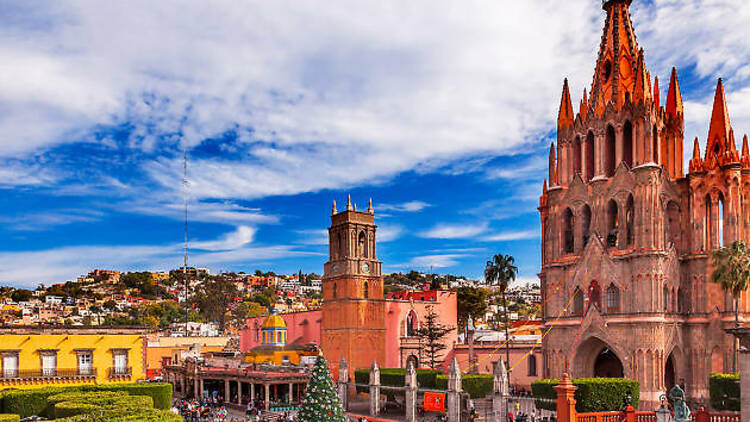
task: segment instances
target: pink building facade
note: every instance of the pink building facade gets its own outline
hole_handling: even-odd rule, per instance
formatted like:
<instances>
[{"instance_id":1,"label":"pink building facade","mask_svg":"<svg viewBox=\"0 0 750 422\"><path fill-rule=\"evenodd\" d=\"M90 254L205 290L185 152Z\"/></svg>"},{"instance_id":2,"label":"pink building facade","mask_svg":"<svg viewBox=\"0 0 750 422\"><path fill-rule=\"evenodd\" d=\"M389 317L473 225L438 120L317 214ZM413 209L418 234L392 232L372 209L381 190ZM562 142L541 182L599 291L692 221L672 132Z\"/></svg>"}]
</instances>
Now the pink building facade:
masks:
<instances>
[{"instance_id":1,"label":"pink building facade","mask_svg":"<svg viewBox=\"0 0 750 422\"><path fill-rule=\"evenodd\" d=\"M424 318L431 308L439 315L441 325L455 328L444 338L447 349L443 358L448 357L456 342L458 334L457 328L457 292L432 290L424 292L400 292L397 296L401 299L385 299L386 314L385 318L386 332L386 367L405 367L409 359L419 367L427 366L426 356L422 353L416 331L424 322ZM322 315L320 310L281 314L286 323L289 343L314 343L320 346L321 336L321 323ZM244 353L261 344L261 326L265 317L247 318L245 329L240 330L240 349Z\"/></svg>"}]
</instances>

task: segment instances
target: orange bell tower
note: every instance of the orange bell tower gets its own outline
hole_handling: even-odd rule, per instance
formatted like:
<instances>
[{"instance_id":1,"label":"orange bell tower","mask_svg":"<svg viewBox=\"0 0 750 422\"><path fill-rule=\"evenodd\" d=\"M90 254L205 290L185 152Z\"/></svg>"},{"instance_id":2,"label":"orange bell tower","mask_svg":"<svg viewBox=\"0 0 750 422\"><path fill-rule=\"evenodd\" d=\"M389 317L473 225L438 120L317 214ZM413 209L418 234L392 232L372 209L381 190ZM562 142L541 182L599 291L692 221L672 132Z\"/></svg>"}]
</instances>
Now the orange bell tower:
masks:
<instances>
[{"instance_id":1,"label":"orange bell tower","mask_svg":"<svg viewBox=\"0 0 750 422\"><path fill-rule=\"evenodd\" d=\"M383 295L382 263L376 258L376 226L374 222L374 213L371 200L366 212L358 212L349 197L345 211L338 213L334 201L329 232L329 261L324 265L322 318L321 325L321 346L327 361L338 363L343 356L346 360L352 377L355 369L369 368L374 360L380 365L385 364L385 303Z\"/></svg>"}]
</instances>

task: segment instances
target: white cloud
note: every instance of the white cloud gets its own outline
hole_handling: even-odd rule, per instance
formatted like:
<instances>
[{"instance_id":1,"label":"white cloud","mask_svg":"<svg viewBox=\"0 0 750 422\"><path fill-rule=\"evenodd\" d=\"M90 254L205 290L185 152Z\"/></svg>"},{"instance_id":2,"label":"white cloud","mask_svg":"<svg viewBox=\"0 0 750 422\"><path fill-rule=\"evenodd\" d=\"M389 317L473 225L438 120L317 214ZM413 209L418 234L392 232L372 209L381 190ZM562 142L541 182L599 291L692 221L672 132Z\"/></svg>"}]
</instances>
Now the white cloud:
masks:
<instances>
[{"instance_id":1,"label":"white cloud","mask_svg":"<svg viewBox=\"0 0 750 422\"><path fill-rule=\"evenodd\" d=\"M298 230L297 233L302 236L298 243L308 245L329 245L329 234L327 229L306 229L304 230Z\"/></svg>"},{"instance_id":2,"label":"white cloud","mask_svg":"<svg viewBox=\"0 0 750 422\"><path fill-rule=\"evenodd\" d=\"M427 269L428 268L445 268L454 266L458 264L457 260L465 256L461 254L436 254L434 255L427 255L415 257L409 261L408 266Z\"/></svg>"},{"instance_id":3,"label":"white cloud","mask_svg":"<svg viewBox=\"0 0 750 422\"><path fill-rule=\"evenodd\" d=\"M516 231L509 231L492 234L482 237L481 240L490 242L503 241L511 241L518 240L535 239L540 237L539 229L532 229L534 230Z\"/></svg>"},{"instance_id":4,"label":"white cloud","mask_svg":"<svg viewBox=\"0 0 750 422\"><path fill-rule=\"evenodd\" d=\"M360 3L338 0L321 7L318 2L215 1L209 6L199 1L139 1L117 4L80 0L35 8L17 4L26 25L13 21L3 22L0 49L0 108L10 112L0 113L0 136L4 141L3 155L22 155L57 142L91 140L90 129L97 125L128 123L135 129L128 145L151 152L158 143L172 145L177 138L190 145L231 130L237 130L240 142L258 142L237 161L193 160L195 194L197 198L252 198L338 188L381 181L406 170L428 171L450 163L461 157L513 152L547 132L554 120L562 78L559 68L579 80L589 79L603 12L585 0L562 2L488 2L471 5L460 2L403 4L395 1ZM144 169L165 187L171 186L181 168L179 157L158 159Z\"/></svg>"},{"instance_id":5,"label":"white cloud","mask_svg":"<svg viewBox=\"0 0 750 422\"><path fill-rule=\"evenodd\" d=\"M540 179L544 175L549 163L542 155L534 155L519 163L515 163L511 165L497 166L486 168L485 174L488 179L508 179L518 182L531 179Z\"/></svg>"},{"instance_id":6,"label":"white cloud","mask_svg":"<svg viewBox=\"0 0 750 422\"><path fill-rule=\"evenodd\" d=\"M406 202L397 204L376 204L376 211L385 211L408 212L418 212L426 208L432 205L423 201L416 200Z\"/></svg>"},{"instance_id":7,"label":"white cloud","mask_svg":"<svg viewBox=\"0 0 750 422\"><path fill-rule=\"evenodd\" d=\"M387 225L380 225L377 230L376 236L377 238L377 242L390 242L395 240L401 236L404 230L403 226L389 224Z\"/></svg>"},{"instance_id":8,"label":"white cloud","mask_svg":"<svg viewBox=\"0 0 750 422\"><path fill-rule=\"evenodd\" d=\"M35 251L0 252L0 261L4 263L0 271L0 281L3 285L24 286L34 286L41 282L48 284L69 280L86 273L93 268L107 268L125 271L154 270L165 270L179 267L182 263L182 244L170 245L126 245L65 247ZM241 245L239 248L214 252L191 252L190 257L190 265L212 267L223 265L231 265L241 262L248 265L262 263L275 259L318 254L297 249L286 245L252 246Z\"/></svg>"},{"instance_id":9,"label":"white cloud","mask_svg":"<svg viewBox=\"0 0 750 422\"><path fill-rule=\"evenodd\" d=\"M88 209L63 209L61 210L55 210L39 212L30 212L10 217L6 216L0 216L0 223L6 224L10 228L14 230L31 231L45 230L51 227L75 223L88 222L92 222L97 220L104 214L100 211Z\"/></svg>"},{"instance_id":10,"label":"white cloud","mask_svg":"<svg viewBox=\"0 0 750 422\"><path fill-rule=\"evenodd\" d=\"M226 234L220 239L212 241L202 241L189 243L189 247L193 249L213 251L233 250L244 246L252 242L255 236L256 230L255 228L247 226L238 226L235 231Z\"/></svg>"},{"instance_id":11,"label":"white cloud","mask_svg":"<svg viewBox=\"0 0 750 422\"><path fill-rule=\"evenodd\" d=\"M280 220L277 216L265 214L258 208L251 208L239 205L230 201L213 202L201 201L188 201L188 217L189 221L207 222L225 224L274 224ZM131 211L149 215L157 215L179 220L184 220L184 203L161 200L154 195L150 195L147 200L139 199L125 206Z\"/></svg>"},{"instance_id":12,"label":"white cloud","mask_svg":"<svg viewBox=\"0 0 750 422\"><path fill-rule=\"evenodd\" d=\"M486 231L488 227L487 223L471 224L451 224L441 223L421 233L420 236L425 238L446 239L451 239L472 238Z\"/></svg>"}]
</instances>

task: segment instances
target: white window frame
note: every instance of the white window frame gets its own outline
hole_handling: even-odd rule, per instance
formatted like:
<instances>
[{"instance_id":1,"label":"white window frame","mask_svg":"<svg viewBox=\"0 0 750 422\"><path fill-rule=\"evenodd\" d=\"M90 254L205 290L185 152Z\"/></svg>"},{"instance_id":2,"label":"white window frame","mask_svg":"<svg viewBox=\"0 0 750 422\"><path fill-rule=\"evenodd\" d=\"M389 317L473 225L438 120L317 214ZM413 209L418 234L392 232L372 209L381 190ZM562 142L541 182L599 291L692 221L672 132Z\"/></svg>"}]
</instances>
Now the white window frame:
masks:
<instances>
[{"instance_id":1,"label":"white window frame","mask_svg":"<svg viewBox=\"0 0 750 422\"><path fill-rule=\"evenodd\" d=\"M0 354L2 358L1 365L2 363L2 378L17 378L19 375L19 351L2 351ZM6 368L7 363L6 359L10 359L11 358L15 358L15 368Z\"/></svg>"}]
</instances>

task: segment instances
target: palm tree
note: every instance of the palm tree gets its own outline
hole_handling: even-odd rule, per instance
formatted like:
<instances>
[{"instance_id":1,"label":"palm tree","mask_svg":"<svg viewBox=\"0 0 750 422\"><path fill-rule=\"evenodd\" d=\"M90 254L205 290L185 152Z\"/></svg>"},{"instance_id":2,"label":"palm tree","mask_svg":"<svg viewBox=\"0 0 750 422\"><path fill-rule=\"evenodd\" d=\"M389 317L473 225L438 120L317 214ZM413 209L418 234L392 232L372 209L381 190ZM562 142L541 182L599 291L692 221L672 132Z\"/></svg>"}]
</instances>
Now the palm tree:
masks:
<instances>
[{"instance_id":1,"label":"palm tree","mask_svg":"<svg viewBox=\"0 0 750 422\"><path fill-rule=\"evenodd\" d=\"M506 291L510 282L516 279L518 269L514 264L514 259L511 255L495 254L492 259L486 263L485 275L485 279L487 283L498 286L502 295L504 312L505 326L506 354L506 367L510 367L509 356L509 352L508 315L507 308Z\"/></svg>"},{"instance_id":2,"label":"palm tree","mask_svg":"<svg viewBox=\"0 0 750 422\"><path fill-rule=\"evenodd\" d=\"M739 327L739 300L741 293L748 289L750 282L750 249L741 241L735 241L728 247L722 247L714 251L712 254L714 270L712 274L711 281L720 285L723 291L730 294L734 300L735 322L735 328ZM735 339L735 344L733 352L733 372L737 372L736 364L737 362L737 344Z\"/></svg>"}]
</instances>

